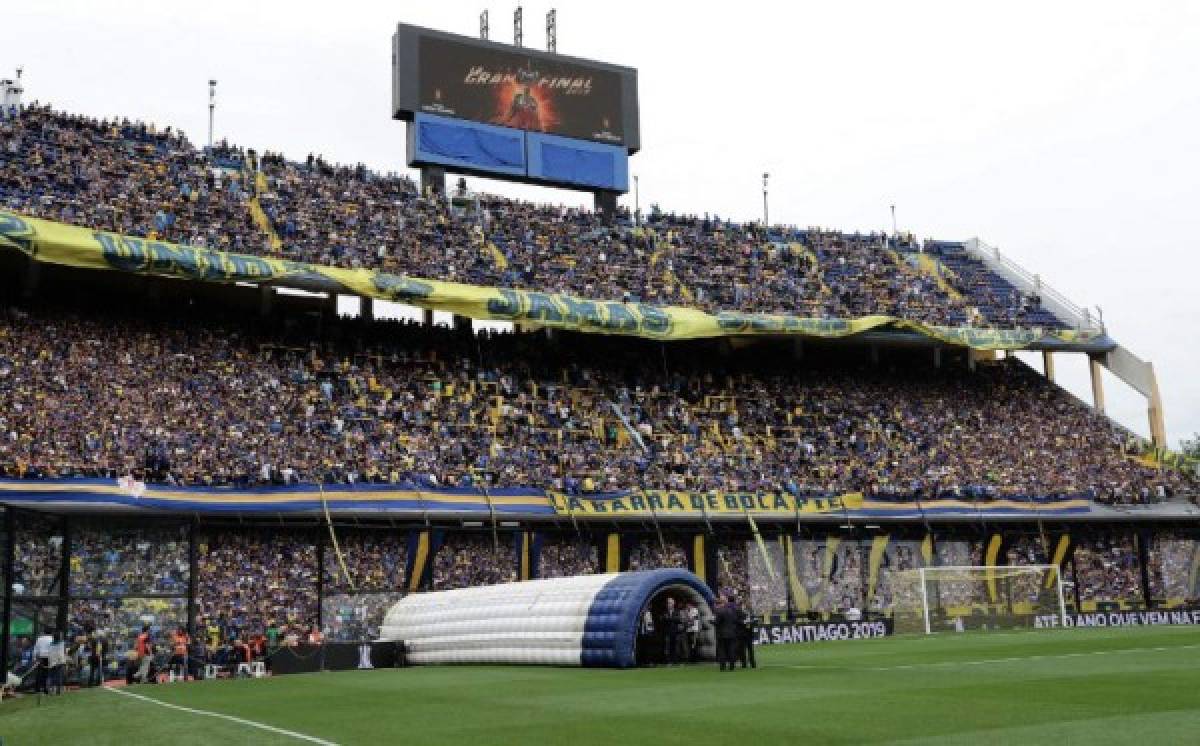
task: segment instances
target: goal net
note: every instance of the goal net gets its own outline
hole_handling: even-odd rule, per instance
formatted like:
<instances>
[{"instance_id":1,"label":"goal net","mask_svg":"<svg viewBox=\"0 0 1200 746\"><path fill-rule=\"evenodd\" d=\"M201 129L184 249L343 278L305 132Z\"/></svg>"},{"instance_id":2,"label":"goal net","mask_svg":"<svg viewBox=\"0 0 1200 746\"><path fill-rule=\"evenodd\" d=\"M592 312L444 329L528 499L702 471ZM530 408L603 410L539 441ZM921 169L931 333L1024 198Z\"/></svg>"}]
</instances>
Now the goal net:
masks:
<instances>
[{"instance_id":1,"label":"goal net","mask_svg":"<svg viewBox=\"0 0 1200 746\"><path fill-rule=\"evenodd\" d=\"M970 630L998 630L1062 626L1066 613L1060 572L1054 565L1032 565L1028 566L952 566L919 568L893 574L894 601L893 618L896 634L917 633L960 632Z\"/></svg>"}]
</instances>

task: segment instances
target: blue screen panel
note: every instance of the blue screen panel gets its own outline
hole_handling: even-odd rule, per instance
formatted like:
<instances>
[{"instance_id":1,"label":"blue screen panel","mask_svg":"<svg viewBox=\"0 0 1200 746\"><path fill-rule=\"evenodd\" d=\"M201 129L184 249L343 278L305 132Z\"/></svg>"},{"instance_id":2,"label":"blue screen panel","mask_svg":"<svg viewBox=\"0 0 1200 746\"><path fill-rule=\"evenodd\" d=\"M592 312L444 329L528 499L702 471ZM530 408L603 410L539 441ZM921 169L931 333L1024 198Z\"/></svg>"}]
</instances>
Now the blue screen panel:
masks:
<instances>
[{"instance_id":1,"label":"blue screen panel","mask_svg":"<svg viewBox=\"0 0 1200 746\"><path fill-rule=\"evenodd\" d=\"M490 171L505 175L524 176L526 172L524 134L521 130L417 113L409 133L409 166L426 163Z\"/></svg>"},{"instance_id":2,"label":"blue screen panel","mask_svg":"<svg viewBox=\"0 0 1200 746\"><path fill-rule=\"evenodd\" d=\"M623 147L529 132L527 136L529 177L551 181L622 192L628 191L628 154Z\"/></svg>"}]
</instances>

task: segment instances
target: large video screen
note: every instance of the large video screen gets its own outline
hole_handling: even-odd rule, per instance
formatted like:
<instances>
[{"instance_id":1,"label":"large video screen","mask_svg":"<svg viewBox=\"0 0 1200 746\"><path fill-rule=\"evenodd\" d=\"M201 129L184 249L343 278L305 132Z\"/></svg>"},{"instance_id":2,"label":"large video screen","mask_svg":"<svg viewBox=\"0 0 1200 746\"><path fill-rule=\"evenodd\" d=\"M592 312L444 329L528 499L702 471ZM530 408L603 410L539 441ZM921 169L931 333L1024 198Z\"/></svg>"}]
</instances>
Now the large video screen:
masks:
<instances>
[{"instance_id":1,"label":"large video screen","mask_svg":"<svg viewBox=\"0 0 1200 746\"><path fill-rule=\"evenodd\" d=\"M623 142L621 106L621 79L617 74L564 62L550 61L519 53L481 48L444 39L426 36L420 39L419 87L421 111L431 114L458 117L491 124L618 144Z\"/></svg>"},{"instance_id":2,"label":"large video screen","mask_svg":"<svg viewBox=\"0 0 1200 746\"><path fill-rule=\"evenodd\" d=\"M394 112L396 117L411 120L415 113L456 118L539 133L622 146L633 152L639 149L636 70L629 68L464 37L400 24L394 43Z\"/></svg>"}]
</instances>

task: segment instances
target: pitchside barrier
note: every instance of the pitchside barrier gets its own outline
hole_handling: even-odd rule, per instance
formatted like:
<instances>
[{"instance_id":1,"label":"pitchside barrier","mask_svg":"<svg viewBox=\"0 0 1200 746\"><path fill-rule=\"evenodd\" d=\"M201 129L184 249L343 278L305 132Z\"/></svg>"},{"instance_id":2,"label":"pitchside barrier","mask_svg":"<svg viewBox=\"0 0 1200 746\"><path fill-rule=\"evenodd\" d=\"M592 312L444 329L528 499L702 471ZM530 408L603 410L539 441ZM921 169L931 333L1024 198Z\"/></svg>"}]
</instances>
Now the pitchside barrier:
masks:
<instances>
[{"instance_id":1,"label":"pitchside barrier","mask_svg":"<svg viewBox=\"0 0 1200 746\"><path fill-rule=\"evenodd\" d=\"M828 621L784 620L769 620L759 625L755 641L759 645L809 643L883 638L897 634L892 618L876 618L862 621L854 621L833 619ZM1031 629L1128 627L1151 626L1200 626L1200 607L1171 609L1131 611L1081 612L1068 608L1065 619L1054 613L1033 616ZM964 608L959 610L971 617L974 624L964 625L964 631L988 629L1004 629L1005 614L987 612L982 607Z\"/></svg>"},{"instance_id":2,"label":"pitchside barrier","mask_svg":"<svg viewBox=\"0 0 1200 746\"><path fill-rule=\"evenodd\" d=\"M294 647L281 648L271 656L270 669L272 675L378 668L388 668L404 665L403 643L378 641L360 642L329 642L319 645L300 644Z\"/></svg>"}]
</instances>

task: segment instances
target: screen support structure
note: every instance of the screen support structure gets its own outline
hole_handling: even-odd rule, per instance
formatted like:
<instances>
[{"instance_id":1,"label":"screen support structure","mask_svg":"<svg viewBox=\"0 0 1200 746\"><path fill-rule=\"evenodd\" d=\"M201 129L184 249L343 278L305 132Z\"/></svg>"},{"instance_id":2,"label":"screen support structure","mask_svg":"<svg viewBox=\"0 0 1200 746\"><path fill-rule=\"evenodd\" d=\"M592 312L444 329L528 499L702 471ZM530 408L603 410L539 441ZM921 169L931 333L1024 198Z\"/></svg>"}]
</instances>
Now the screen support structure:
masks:
<instances>
[{"instance_id":1,"label":"screen support structure","mask_svg":"<svg viewBox=\"0 0 1200 746\"><path fill-rule=\"evenodd\" d=\"M422 194L431 192L438 195L444 195L446 192L446 170L442 167L431 165L423 165L420 167L421 189Z\"/></svg>"},{"instance_id":2,"label":"screen support structure","mask_svg":"<svg viewBox=\"0 0 1200 746\"><path fill-rule=\"evenodd\" d=\"M617 207L617 193L612 191L602 190L593 192L595 211L610 216L615 215Z\"/></svg>"}]
</instances>

